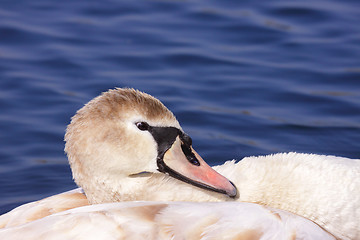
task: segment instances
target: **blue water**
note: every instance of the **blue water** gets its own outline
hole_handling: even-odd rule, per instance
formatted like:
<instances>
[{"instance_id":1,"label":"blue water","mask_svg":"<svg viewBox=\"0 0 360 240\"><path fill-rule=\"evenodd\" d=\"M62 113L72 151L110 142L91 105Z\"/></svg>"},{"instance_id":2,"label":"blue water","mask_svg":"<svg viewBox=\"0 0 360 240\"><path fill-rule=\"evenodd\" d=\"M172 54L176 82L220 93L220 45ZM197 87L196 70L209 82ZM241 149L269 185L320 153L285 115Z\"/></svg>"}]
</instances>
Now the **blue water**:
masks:
<instances>
[{"instance_id":1,"label":"blue water","mask_svg":"<svg viewBox=\"0 0 360 240\"><path fill-rule=\"evenodd\" d=\"M193 139L195 149L212 165L231 159L240 159L246 156L293 151L360 158L360 5L358 1L333 0L271 1L183 1L179 0L101 1L1 0L0 8L0 214L18 205L70 189L75 187L63 148L63 135L70 118L82 105L105 90L115 87L134 87L158 97L174 112L184 129Z\"/></svg>"}]
</instances>

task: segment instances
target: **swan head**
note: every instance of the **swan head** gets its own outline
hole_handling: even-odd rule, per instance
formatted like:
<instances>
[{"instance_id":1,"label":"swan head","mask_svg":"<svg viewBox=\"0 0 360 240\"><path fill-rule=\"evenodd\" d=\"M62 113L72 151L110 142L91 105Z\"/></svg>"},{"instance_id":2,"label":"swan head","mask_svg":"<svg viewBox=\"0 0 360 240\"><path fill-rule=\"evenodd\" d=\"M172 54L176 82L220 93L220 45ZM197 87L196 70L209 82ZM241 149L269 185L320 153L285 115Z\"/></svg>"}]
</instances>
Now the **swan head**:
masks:
<instances>
[{"instance_id":1,"label":"swan head","mask_svg":"<svg viewBox=\"0 0 360 240\"><path fill-rule=\"evenodd\" d=\"M145 93L132 89L125 89L117 88L106 92L92 100L79 110L73 118L67 129L65 136L66 143L65 148L73 174L74 181L83 188L89 199L94 192L101 192L100 188L109 188L101 194L119 194L126 189L127 180L132 179L130 189L136 189L135 183L141 183L135 179L151 174L165 174L182 181L198 187L225 194L234 198L237 194L236 187L231 182L211 168L196 152L192 147L192 140L183 130L173 114L157 99ZM92 202L99 202L95 198Z\"/></svg>"}]
</instances>

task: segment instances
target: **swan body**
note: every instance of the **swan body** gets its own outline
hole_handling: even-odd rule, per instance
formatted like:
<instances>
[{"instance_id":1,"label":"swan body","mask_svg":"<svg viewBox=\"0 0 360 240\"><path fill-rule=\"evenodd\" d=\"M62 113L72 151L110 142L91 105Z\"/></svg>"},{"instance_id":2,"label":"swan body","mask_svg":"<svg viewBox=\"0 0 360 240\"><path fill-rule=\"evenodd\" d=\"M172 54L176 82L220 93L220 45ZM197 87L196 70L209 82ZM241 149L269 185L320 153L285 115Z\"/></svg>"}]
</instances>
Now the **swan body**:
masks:
<instances>
[{"instance_id":1,"label":"swan body","mask_svg":"<svg viewBox=\"0 0 360 240\"><path fill-rule=\"evenodd\" d=\"M82 188L21 206L0 217L0 238L11 236L14 240L21 232L35 238L43 237L47 239L92 239L91 237L111 239L105 236L119 236L118 239L138 239L143 234L154 239L335 239L360 239L360 161L346 158L310 154L286 153L255 157L247 157L238 162L229 161L222 165L210 168L192 147L191 138L183 132L175 117L161 102L149 95L132 89L115 89L107 92L89 102L73 117L65 136L66 143L65 150L68 156L75 182ZM42 226L48 226L41 231ZM128 236L133 232L133 238ZM95 230L90 227L97 226Z\"/></svg>"},{"instance_id":2,"label":"swan body","mask_svg":"<svg viewBox=\"0 0 360 240\"><path fill-rule=\"evenodd\" d=\"M6 235L7 239L22 239L25 235L27 240L48 239L92 239L96 240L121 239L147 239L151 240L188 239L265 239L283 240L288 239L310 239L335 240L334 237L307 219L298 217L285 211L250 203L238 202L229 202L222 204L211 202L202 203L196 202L149 202L128 202L99 204L76 208L62 212L22 225L5 229L0 235Z\"/></svg>"}]
</instances>

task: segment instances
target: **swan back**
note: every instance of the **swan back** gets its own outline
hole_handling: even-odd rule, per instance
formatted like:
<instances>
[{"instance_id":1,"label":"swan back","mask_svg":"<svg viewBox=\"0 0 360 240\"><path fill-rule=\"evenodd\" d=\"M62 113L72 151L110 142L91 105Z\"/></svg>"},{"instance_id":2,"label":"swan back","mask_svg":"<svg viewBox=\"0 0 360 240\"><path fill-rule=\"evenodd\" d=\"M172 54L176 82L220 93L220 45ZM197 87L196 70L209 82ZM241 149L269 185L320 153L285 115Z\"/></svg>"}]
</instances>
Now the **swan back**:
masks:
<instances>
[{"instance_id":1,"label":"swan back","mask_svg":"<svg viewBox=\"0 0 360 240\"><path fill-rule=\"evenodd\" d=\"M360 239L360 160L338 157L312 154L290 153L281 153L272 155L252 157L247 157L237 163L230 161L220 166L215 167L216 170L225 176L236 184L240 193L240 201L251 202L289 211L310 219L338 237L344 239Z\"/></svg>"}]
</instances>

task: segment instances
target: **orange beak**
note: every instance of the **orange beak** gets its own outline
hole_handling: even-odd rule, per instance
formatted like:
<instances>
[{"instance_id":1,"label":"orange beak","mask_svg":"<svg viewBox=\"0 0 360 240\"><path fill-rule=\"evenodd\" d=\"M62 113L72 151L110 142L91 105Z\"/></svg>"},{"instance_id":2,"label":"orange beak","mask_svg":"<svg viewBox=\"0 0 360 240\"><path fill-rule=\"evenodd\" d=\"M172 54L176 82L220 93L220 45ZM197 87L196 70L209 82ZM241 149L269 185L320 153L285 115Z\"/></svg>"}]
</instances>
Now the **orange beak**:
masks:
<instances>
[{"instance_id":1,"label":"orange beak","mask_svg":"<svg viewBox=\"0 0 360 240\"><path fill-rule=\"evenodd\" d=\"M163 165L163 171L174 177L178 179L196 186L221 193L228 195L230 197L236 197L237 193L237 189L233 183L210 167L192 147L185 145L178 136L172 146L168 149L164 155L162 163Z\"/></svg>"}]
</instances>

